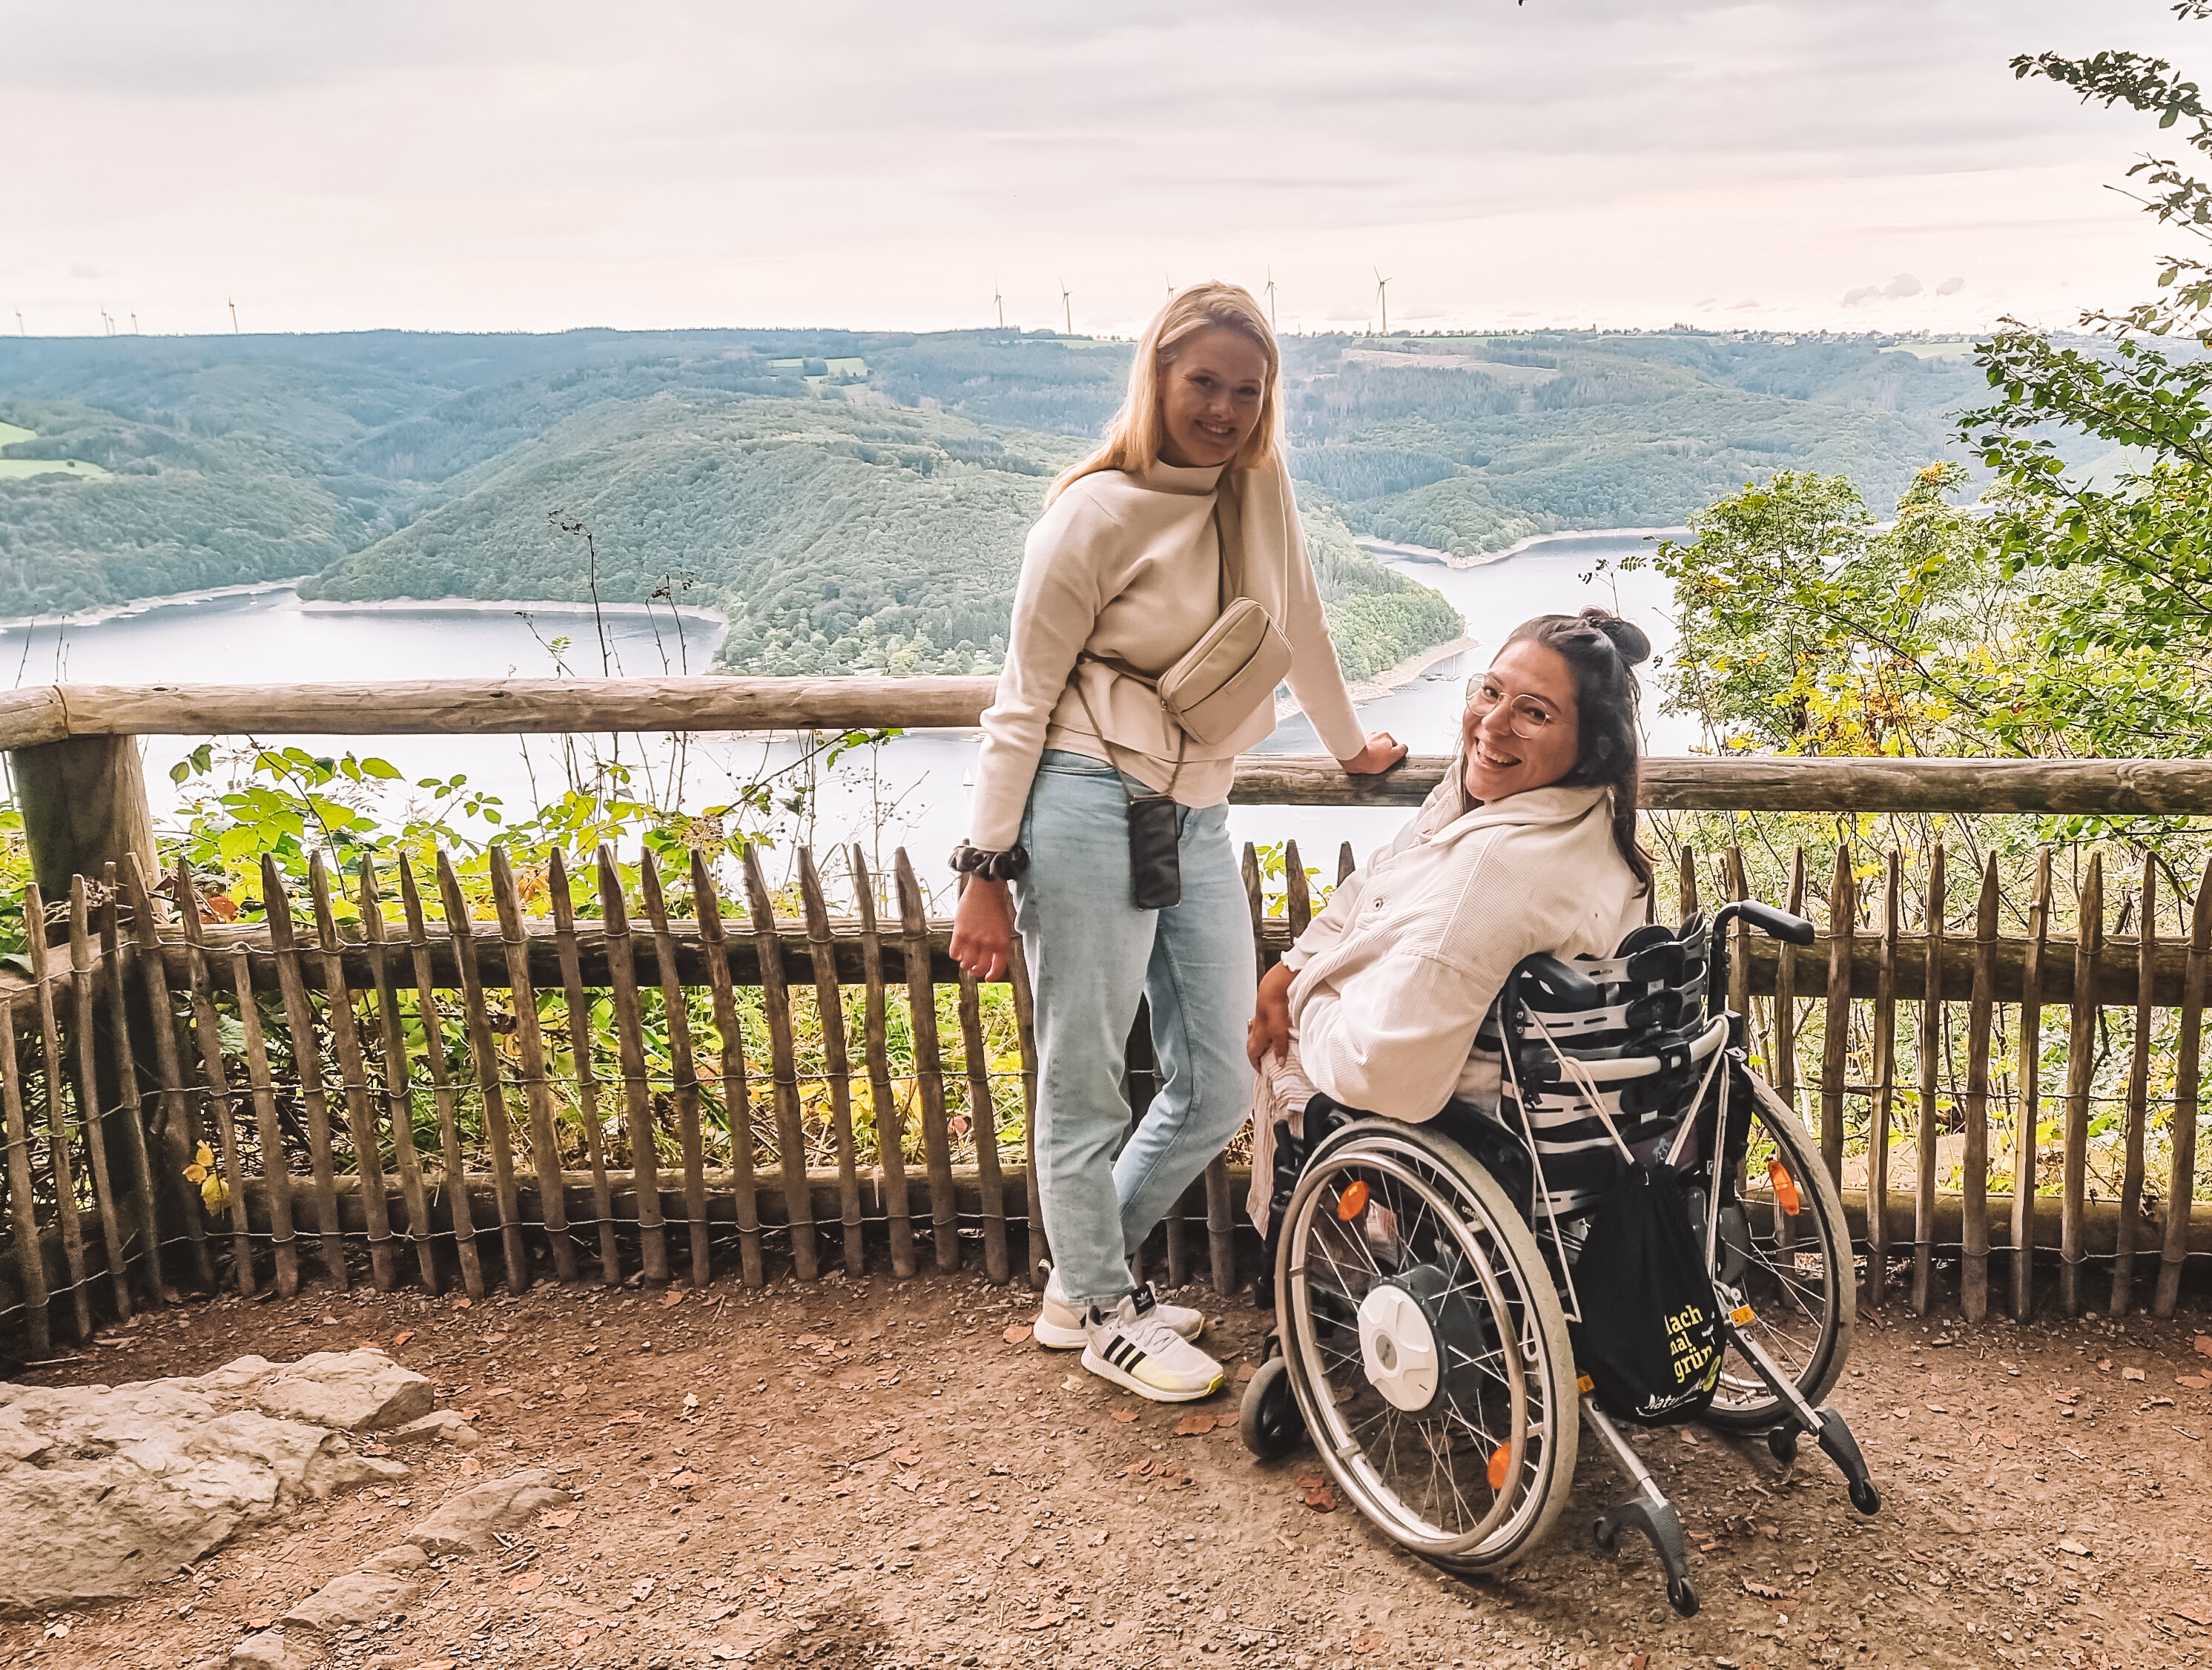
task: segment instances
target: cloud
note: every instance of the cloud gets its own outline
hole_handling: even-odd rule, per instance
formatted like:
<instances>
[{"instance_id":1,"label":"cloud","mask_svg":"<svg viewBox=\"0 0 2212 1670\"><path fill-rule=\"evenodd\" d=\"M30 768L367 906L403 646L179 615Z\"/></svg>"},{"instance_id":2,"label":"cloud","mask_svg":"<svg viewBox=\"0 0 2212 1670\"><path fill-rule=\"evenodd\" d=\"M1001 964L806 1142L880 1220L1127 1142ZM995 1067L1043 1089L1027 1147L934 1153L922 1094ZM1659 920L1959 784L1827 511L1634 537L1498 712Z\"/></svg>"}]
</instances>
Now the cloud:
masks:
<instances>
[{"instance_id":1,"label":"cloud","mask_svg":"<svg viewBox=\"0 0 2212 1670\"><path fill-rule=\"evenodd\" d=\"M1936 287L1934 294L1939 296L1948 296L1959 293L1966 285L1963 277L1954 276L1946 279Z\"/></svg>"},{"instance_id":2,"label":"cloud","mask_svg":"<svg viewBox=\"0 0 2212 1670\"><path fill-rule=\"evenodd\" d=\"M70 278L81 280L98 278L106 276L106 270L88 262L79 261L71 265L69 274Z\"/></svg>"},{"instance_id":3,"label":"cloud","mask_svg":"<svg viewBox=\"0 0 2212 1670\"><path fill-rule=\"evenodd\" d=\"M1856 307L1870 301L1905 299L1921 294L1924 287L1917 276L1908 272L1895 274L1886 284L1869 284L1855 287L1846 291L1841 299L1841 305L1846 307Z\"/></svg>"},{"instance_id":4,"label":"cloud","mask_svg":"<svg viewBox=\"0 0 2212 1670\"><path fill-rule=\"evenodd\" d=\"M1731 305L1728 311L1742 311L1757 309L1761 304L1756 298L1748 298Z\"/></svg>"},{"instance_id":5,"label":"cloud","mask_svg":"<svg viewBox=\"0 0 2212 1670\"><path fill-rule=\"evenodd\" d=\"M228 286L250 285L265 328L820 323L924 328L992 318L994 279L1039 322L1057 315L1062 270L1101 330L1139 325L1159 297L1160 270L1284 280L1285 317L1364 319L1366 265L1404 273L1407 302L1478 325L1534 300L1609 323L1665 323L1696 309L1695 293L1757 292L1767 313L1807 326L1832 315L1832 290L1800 249L1862 274L1954 263L2008 276L1976 300L2032 313L2063 273L2087 291L2153 258L2118 238L2095 184L2125 167L2125 131L2006 68L2023 43L2073 45L2078 7L2059 0L1980 8L1955 0L1831 0L1822 7L1698 0L1585 0L1571 8L1400 0L1387 30L1348 30L1340 0L1131 0L1107 10L950 0L918 10L884 0L714 9L669 0L476 8L390 0L372 11L265 0L110 0L94 32L63 5L15 9L0 73L11 131L70 134L73 166L12 179L0 270L27 304L82 305L57 261L41 294L23 251L100 249L110 303L129 294L181 328L226 329ZM1963 234L1955 212L1965 192L1993 230ZM732 63L775 67L733 83Z\"/></svg>"}]
</instances>

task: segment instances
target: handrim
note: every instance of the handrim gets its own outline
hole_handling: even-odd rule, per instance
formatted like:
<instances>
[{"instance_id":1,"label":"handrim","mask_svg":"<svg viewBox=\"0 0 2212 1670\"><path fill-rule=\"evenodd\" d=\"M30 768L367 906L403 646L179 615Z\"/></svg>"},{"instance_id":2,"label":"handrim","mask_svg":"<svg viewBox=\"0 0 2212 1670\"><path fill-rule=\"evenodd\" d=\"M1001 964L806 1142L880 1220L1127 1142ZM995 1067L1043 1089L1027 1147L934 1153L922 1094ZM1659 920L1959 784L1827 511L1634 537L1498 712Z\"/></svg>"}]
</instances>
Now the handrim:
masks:
<instances>
[{"instance_id":1,"label":"handrim","mask_svg":"<svg viewBox=\"0 0 2212 1670\"><path fill-rule=\"evenodd\" d=\"M1832 1387L1848 1356L1856 1321L1856 1274L1842 1202L1809 1133L1756 1074L1746 1073L1755 1094L1753 1114L1808 1199L1796 1219L1798 1238L1794 1250L1778 1244L1770 1229L1762 1234L1758 1220L1773 1221L1772 1193L1746 1189L1742 1200L1752 1234L1754 1270L1760 1286L1750 1297L1755 1315L1749 1330L1810 1402L1817 1405ZM1780 1418L1784 1406L1732 1348L1723 1359L1721 1387L1704 1418L1711 1426L1755 1430ZM1796 1259L1817 1256L1826 1269L1825 1284L1795 1268ZM1759 1147L1755 1127L1752 1148Z\"/></svg>"},{"instance_id":2,"label":"handrim","mask_svg":"<svg viewBox=\"0 0 2212 1670\"><path fill-rule=\"evenodd\" d=\"M1571 1351L1556 1291L1531 1235L1489 1175L1449 1139L1385 1121L1364 1121L1330 1139L1309 1163L1287 1211L1278 1262L1279 1316L1296 1394L1324 1463L1364 1513L1395 1539L1439 1564L1464 1570L1495 1567L1516 1558L1546 1533L1567 1497L1578 1432ZM1342 1407L1367 1388L1358 1358L1323 1344L1315 1331L1314 1254L1332 1268L1344 1268L1314 1235L1336 1229L1322 1205L1340 1197L1329 1181L1358 1172L1397 1217L1401 1246L1426 1227L1444 1236L1467 1278L1455 1290L1478 1290L1496 1340L1516 1340L1518 1350L1491 1349L1490 1380L1506 1402L1502 1421L1480 1410L1472 1418L1455 1403L1443 1418L1376 1414L1391 1436L1388 1463L1380 1466ZM1461 1487L1452 1445L1474 1445L1480 1456L1503 1446L1516 1489L1496 1491L1471 1528L1446 1528L1446 1513L1423 1514L1393 1482L1406 1427L1420 1435L1413 1459L1427 1454L1431 1491L1440 1480L1472 1515ZM1352 1284L1335 1283L1333 1294L1350 1311L1383 1271L1363 1234L1345 1230L1340 1252L1357 1248L1365 1267L1352 1266ZM1333 1396L1331 1351L1348 1365L1350 1383ZM1474 1488L1487 1491L1486 1464L1481 1464Z\"/></svg>"}]
</instances>

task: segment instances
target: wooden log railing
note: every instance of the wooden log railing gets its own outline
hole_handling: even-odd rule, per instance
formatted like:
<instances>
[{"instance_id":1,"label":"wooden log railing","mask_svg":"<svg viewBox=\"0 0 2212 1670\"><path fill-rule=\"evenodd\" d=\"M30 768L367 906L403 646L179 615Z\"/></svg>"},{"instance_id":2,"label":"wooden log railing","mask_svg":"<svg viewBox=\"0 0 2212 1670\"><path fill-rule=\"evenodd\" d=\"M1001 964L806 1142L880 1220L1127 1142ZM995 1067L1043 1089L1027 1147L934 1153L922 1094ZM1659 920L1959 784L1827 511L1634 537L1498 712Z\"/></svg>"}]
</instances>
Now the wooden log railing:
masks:
<instances>
[{"instance_id":1,"label":"wooden log railing","mask_svg":"<svg viewBox=\"0 0 2212 1670\"><path fill-rule=\"evenodd\" d=\"M988 679L471 681L295 688L51 686L0 696L0 724L38 876L71 907L34 945L33 980L1 988L0 1340L29 1355L180 1288L364 1279L481 1290L534 1278L740 1279L980 1264L992 1279L1038 1278L1047 1256L1027 1152L1036 1060L1024 970L997 989L963 981L904 857L888 878L841 861L839 910L809 853L787 895L772 892L757 862L647 880L629 899L604 868L587 920L562 854L552 856L548 915L526 913L502 853L493 861L489 905L465 899L452 868L313 878L294 911L271 865L269 920L251 930L171 914L135 873L154 865L137 736L966 727L991 697ZM2006 913L1996 868L1947 890L1941 860L1838 853L1813 875L1799 854L1778 893L1822 928L1809 948L1743 939L1732 985L1770 1078L1804 1114L1851 1204L1871 1298L1903 1277L1911 1306L2030 1309L2037 1250L2057 1251L2059 1303L2087 1305L2093 1260L2109 1260L2111 1307L2172 1311L2186 1261L2212 1249L2212 1218L2193 1213L2203 1001L2212 954L2212 876L2186 928L2160 926L2154 874L2132 884L2129 932L2109 920L2101 867L2056 890L2046 853L2024 908ZM2197 762L1650 760L1642 783L1649 809L2182 814L2212 813L2212 765ZM1273 754L1239 760L1233 799L1243 804L1412 805L1447 765L1418 757L1382 779L1350 780L1329 761ZM1234 1285L1241 1178L1218 1161L1154 1249L1177 1282L1200 1267ZM1277 886L1247 851L1256 957L1271 963L1318 905L1292 842ZM1668 878L1662 914L1751 891L1741 853L1683 854ZM1128 1066L1133 1108L1149 1095L1154 1067L1139 1035Z\"/></svg>"}]
</instances>

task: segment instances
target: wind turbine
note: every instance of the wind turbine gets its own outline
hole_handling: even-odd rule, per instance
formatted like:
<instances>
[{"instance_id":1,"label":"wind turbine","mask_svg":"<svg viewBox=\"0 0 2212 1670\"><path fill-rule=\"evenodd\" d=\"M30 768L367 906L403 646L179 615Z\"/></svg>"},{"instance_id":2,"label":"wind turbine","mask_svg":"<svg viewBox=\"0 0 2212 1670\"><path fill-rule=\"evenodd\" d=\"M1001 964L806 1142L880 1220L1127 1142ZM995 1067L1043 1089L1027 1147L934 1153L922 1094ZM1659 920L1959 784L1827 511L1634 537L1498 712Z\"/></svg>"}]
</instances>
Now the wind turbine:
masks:
<instances>
[{"instance_id":1,"label":"wind turbine","mask_svg":"<svg viewBox=\"0 0 2212 1670\"><path fill-rule=\"evenodd\" d=\"M239 333L239 326L234 299L230 299L228 303L233 321L234 335Z\"/></svg>"},{"instance_id":2,"label":"wind turbine","mask_svg":"<svg viewBox=\"0 0 2212 1670\"><path fill-rule=\"evenodd\" d=\"M1268 297L1271 331L1277 327L1276 311L1276 284L1272 276L1272 269L1270 265L1265 288Z\"/></svg>"},{"instance_id":3,"label":"wind turbine","mask_svg":"<svg viewBox=\"0 0 2212 1670\"><path fill-rule=\"evenodd\" d=\"M1377 283L1377 292L1381 319L1381 334L1385 337L1389 336L1387 308L1387 285L1391 280L1382 277L1378 268L1374 270Z\"/></svg>"},{"instance_id":4,"label":"wind turbine","mask_svg":"<svg viewBox=\"0 0 2212 1670\"><path fill-rule=\"evenodd\" d=\"M104 305L100 305L98 310L103 321L104 334L112 337L114 333L112 317L105 309Z\"/></svg>"},{"instance_id":5,"label":"wind turbine","mask_svg":"<svg viewBox=\"0 0 2212 1670\"><path fill-rule=\"evenodd\" d=\"M1063 278L1061 294L1063 301L1065 332L1069 337L1073 337L1071 294L1067 289Z\"/></svg>"},{"instance_id":6,"label":"wind turbine","mask_svg":"<svg viewBox=\"0 0 2212 1670\"><path fill-rule=\"evenodd\" d=\"M27 331L24 321L23 316L20 309L15 309L15 313L18 321L20 336L27 337Z\"/></svg>"},{"instance_id":7,"label":"wind turbine","mask_svg":"<svg viewBox=\"0 0 2212 1670\"><path fill-rule=\"evenodd\" d=\"M132 321L134 334L143 334L138 323L135 311L129 314Z\"/></svg>"},{"instance_id":8,"label":"wind turbine","mask_svg":"<svg viewBox=\"0 0 2212 1670\"><path fill-rule=\"evenodd\" d=\"M997 307L999 328L1003 329L1005 325L1003 301L1003 297L994 280L994 304Z\"/></svg>"}]
</instances>

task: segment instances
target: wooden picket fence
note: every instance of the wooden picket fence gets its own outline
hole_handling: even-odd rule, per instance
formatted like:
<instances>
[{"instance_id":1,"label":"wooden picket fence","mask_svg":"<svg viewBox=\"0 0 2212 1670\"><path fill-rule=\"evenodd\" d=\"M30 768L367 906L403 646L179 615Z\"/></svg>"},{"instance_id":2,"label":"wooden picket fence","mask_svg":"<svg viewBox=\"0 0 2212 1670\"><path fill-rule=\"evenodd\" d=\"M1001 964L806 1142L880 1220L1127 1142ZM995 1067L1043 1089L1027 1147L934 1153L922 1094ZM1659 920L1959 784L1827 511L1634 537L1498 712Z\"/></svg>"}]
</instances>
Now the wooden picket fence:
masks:
<instances>
[{"instance_id":1,"label":"wooden picket fence","mask_svg":"<svg viewBox=\"0 0 2212 1670\"><path fill-rule=\"evenodd\" d=\"M273 865L264 868L267 922L249 931L205 920L184 874L161 897L139 874L74 882L56 944L33 944L33 978L0 1005L0 1096L7 1140L0 1326L24 1358L187 1289L296 1291L305 1276L471 1293L554 1280L744 1282L981 1265L989 1280L1042 1279L1046 1248L1026 1149L1037 1067L1025 970L997 999L956 968L903 852L880 878L857 850L842 855L846 914L835 915L813 852L800 850L782 918L753 848L736 859L744 904L734 922L702 855L672 890L650 851L635 871L642 920L630 920L611 853L598 854L589 920L558 854L542 878L544 916L526 913L526 882L493 850L490 920L477 921L445 854L427 879L364 863L340 900L318 860L297 922ZM2092 854L2071 913L2084 931L2057 935L2050 853L2037 865L2027 935L1999 935L1997 864L1990 861L1971 920L1949 911L1940 847L1920 874L1916 923L1897 853L1875 861L1885 885L1863 890L1842 852L1824 900L1809 899L1802 853L1783 904L1822 920L1813 947L1740 939L1731 993L1779 1090L1806 1111L1850 1204L1872 1301L1899 1282L1916 1311L1941 1303L1954 1255L1957 1301L1970 1319L1986 1309L1991 1251L2056 1247L2061 1306L2079 1309L2091 1258L2108 1265L2114 1310L2129 1306L2142 1260L2156 1252L2151 1307L2171 1313L2191 1244L2197 1092L2212 886L2201 890L2185 939L2159 938L2154 868L2146 867L2130 938L2106 932L2101 862ZM1217 1158L1156 1249L1171 1281L1188 1279L1201 1223L1212 1283L1237 1285L1243 1171ZM1262 967L1302 931L1317 902L1294 842L1272 891L1249 847L1244 871ZM1741 853L1682 853L1654 908L1675 918L1747 890ZM1011 997L1018 1066L994 1063L984 1011ZM1133 1118L1157 1087L1141 1017L1129 1055ZM2056 1199L2035 1139L2048 1110L2063 1119ZM2028 1312L2033 1255L2008 1260L2009 1309ZM2097 1048L2109 1010L2133 1020L2125 1050ZM2093 1139L2093 1111L2108 1102L2121 1111L2117 1141ZM1955 1192L1939 1187L1946 1137L1963 1140ZM2151 1181L2145 1143L2162 1129L2166 1164ZM2092 1175L2117 1165L2117 1188L2093 1199Z\"/></svg>"}]
</instances>

